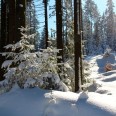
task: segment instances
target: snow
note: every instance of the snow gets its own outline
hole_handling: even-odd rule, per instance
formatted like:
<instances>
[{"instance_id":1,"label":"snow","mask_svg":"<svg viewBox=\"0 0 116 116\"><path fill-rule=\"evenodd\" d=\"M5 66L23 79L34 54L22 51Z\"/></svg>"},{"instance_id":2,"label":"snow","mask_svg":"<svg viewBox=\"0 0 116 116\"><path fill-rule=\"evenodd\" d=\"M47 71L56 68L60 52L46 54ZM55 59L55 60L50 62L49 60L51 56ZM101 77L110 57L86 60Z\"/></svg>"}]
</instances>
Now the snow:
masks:
<instances>
[{"instance_id":1,"label":"snow","mask_svg":"<svg viewBox=\"0 0 116 116\"><path fill-rule=\"evenodd\" d=\"M87 62L89 62L90 66L91 73L88 78L94 79L93 84L88 85L88 90L89 91L76 93L67 91L67 92L56 91L52 90L44 90L37 88L38 87L34 88L28 89L30 88L20 89L17 84L13 87L11 91L0 95L0 116L116 116L116 68L115 70L116 62L115 58L116 59L113 54L107 58L110 63L114 66L114 70L105 73L104 66L106 62L107 64L107 60L101 55L89 57L87 58ZM31 80L27 80L31 82L33 81Z\"/></svg>"},{"instance_id":2,"label":"snow","mask_svg":"<svg viewBox=\"0 0 116 116\"><path fill-rule=\"evenodd\" d=\"M7 60L3 62L2 67L3 68L9 67L13 62L13 60Z\"/></svg>"},{"instance_id":3,"label":"snow","mask_svg":"<svg viewBox=\"0 0 116 116\"><path fill-rule=\"evenodd\" d=\"M64 66L67 68L72 69L72 68L67 62L63 64L65 65Z\"/></svg>"},{"instance_id":4,"label":"snow","mask_svg":"<svg viewBox=\"0 0 116 116\"><path fill-rule=\"evenodd\" d=\"M19 4L20 7L23 7L23 4Z\"/></svg>"}]
</instances>

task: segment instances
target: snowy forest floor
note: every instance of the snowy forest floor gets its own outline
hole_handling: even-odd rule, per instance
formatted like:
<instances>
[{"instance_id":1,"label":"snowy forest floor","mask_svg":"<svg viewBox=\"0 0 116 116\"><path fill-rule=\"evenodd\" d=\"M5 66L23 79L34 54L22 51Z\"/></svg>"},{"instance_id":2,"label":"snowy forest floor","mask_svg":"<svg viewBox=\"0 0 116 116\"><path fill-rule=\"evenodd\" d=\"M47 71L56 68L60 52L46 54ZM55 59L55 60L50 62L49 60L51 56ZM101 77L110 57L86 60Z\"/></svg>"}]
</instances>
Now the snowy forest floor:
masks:
<instances>
[{"instance_id":1,"label":"snowy forest floor","mask_svg":"<svg viewBox=\"0 0 116 116\"><path fill-rule=\"evenodd\" d=\"M87 85L88 89L88 92L84 92L76 93L70 92L50 91L44 90L37 88L27 89L29 88L21 89L16 85L14 87L11 91L0 95L0 116L116 116L116 55L111 54L109 57L102 58L104 57L102 55L87 57L87 61L89 62L90 66L90 73L89 78L93 80L93 84L89 85ZM104 71L104 67L107 62L111 63L113 67L113 71L106 72Z\"/></svg>"}]
</instances>

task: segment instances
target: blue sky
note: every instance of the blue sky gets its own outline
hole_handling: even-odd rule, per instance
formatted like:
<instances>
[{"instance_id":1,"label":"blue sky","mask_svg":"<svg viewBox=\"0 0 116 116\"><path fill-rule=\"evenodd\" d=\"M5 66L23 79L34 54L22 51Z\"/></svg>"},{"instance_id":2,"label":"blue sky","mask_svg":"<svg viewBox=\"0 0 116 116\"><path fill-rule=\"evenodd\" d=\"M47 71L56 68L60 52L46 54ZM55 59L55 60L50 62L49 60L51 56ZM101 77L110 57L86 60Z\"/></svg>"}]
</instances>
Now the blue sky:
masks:
<instances>
[{"instance_id":1,"label":"blue sky","mask_svg":"<svg viewBox=\"0 0 116 116\"><path fill-rule=\"evenodd\" d=\"M94 0L94 1L97 5L100 13L103 13L104 12L106 8L107 0ZM116 0L113 0L114 6L115 6L114 9L115 14L116 12Z\"/></svg>"}]
</instances>

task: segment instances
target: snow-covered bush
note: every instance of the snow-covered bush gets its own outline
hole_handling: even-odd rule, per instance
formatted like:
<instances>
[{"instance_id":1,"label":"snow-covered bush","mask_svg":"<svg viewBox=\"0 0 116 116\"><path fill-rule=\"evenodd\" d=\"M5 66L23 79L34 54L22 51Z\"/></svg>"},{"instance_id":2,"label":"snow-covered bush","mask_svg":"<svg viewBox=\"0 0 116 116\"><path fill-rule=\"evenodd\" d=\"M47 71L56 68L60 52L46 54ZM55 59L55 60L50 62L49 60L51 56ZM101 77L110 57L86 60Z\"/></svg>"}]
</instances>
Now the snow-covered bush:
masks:
<instances>
[{"instance_id":1,"label":"snow-covered bush","mask_svg":"<svg viewBox=\"0 0 116 116\"><path fill-rule=\"evenodd\" d=\"M67 88L70 88L68 83L66 83L66 81L68 82L70 81L67 81L69 77L68 73L67 75L66 72L67 70L71 69L71 68L68 63L69 62L61 63L57 63L57 59L62 57L58 56L57 55L58 51L59 53L59 49L57 49L51 45L52 43L53 42L49 42L50 46L51 47L47 47L47 49L42 49L40 53L42 54L38 56L40 57L42 61L43 62L39 64L41 64L43 68L42 67L41 72L44 72L40 74L40 78L39 79L40 83L39 83L41 87L48 89L48 88L60 90L65 91L70 90ZM41 82L40 80L41 78ZM67 86L69 87L66 87Z\"/></svg>"},{"instance_id":2,"label":"snow-covered bush","mask_svg":"<svg viewBox=\"0 0 116 116\"><path fill-rule=\"evenodd\" d=\"M87 78L90 74L90 69L89 71L90 66L88 62L85 60L83 62L84 72L84 76L83 74L84 78L84 83L88 82L88 78Z\"/></svg>"},{"instance_id":3,"label":"snow-covered bush","mask_svg":"<svg viewBox=\"0 0 116 116\"><path fill-rule=\"evenodd\" d=\"M63 75L61 76L62 80L68 87L70 91L74 91L74 86L75 88L74 84L75 85L74 81L75 77L74 73L75 75L73 66L74 64L72 63L75 63L71 60L73 59L67 59L69 60L65 61L63 69Z\"/></svg>"},{"instance_id":4,"label":"snow-covered bush","mask_svg":"<svg viewBox=\"0 0 116 116\"><path fill-rule=\"evenodd\" d=\"M102 87L102 84L99 83L94 80L90 80L92 81L89 83L85 83L83 86L83 90L85 91L94 92L100 87Z\"/></svg>"},{"instance_id":5,"label":"snow-covered bush","mask_svg":"<svg viewBox=\"0 0 116 116\"><path fill-rule=\"evenodd\" d=\"M90 78L89 78L91 71L88 69L90 69L90 65L85 59L83 62L84 71L83 76L84 77L83 81L83 85L81 86L84 91L87 91L89 86L94 82L94 80Z\"/></svg>"}]
</instances>

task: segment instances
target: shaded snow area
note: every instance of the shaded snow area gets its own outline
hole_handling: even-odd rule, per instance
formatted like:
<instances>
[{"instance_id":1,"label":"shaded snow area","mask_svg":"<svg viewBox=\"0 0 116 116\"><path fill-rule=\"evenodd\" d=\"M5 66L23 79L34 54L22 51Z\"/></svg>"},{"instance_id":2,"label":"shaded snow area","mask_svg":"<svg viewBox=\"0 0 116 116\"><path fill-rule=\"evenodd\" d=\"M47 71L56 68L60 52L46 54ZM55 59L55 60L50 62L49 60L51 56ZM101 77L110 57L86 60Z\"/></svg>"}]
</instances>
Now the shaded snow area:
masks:
<instances>
[{"instance_id":1,"label":"shaded snow area","mask_svg":"<svg viewBox=\"0 0 116 116\"><path fill-rule=\"evenodd\" d=\"M51 91L39 89L40 88L36 88L28 89L30 88L20 89L16 84L11 91L0 95L0 116L116 116L116 72L115 65L116 61L114 55L108 56L110 57L105 58L101 55L98 56L92 57L88 57L87 60L89 62L90 66L91 74L90 72L89 78L91 78L94 80L93 84L89 85L88 88L88 92L81 92L77 93L69 92ZM107 72L104 71L104 66L107 62L112 64L114 70Z\"/></svg>"}]
</instances>

